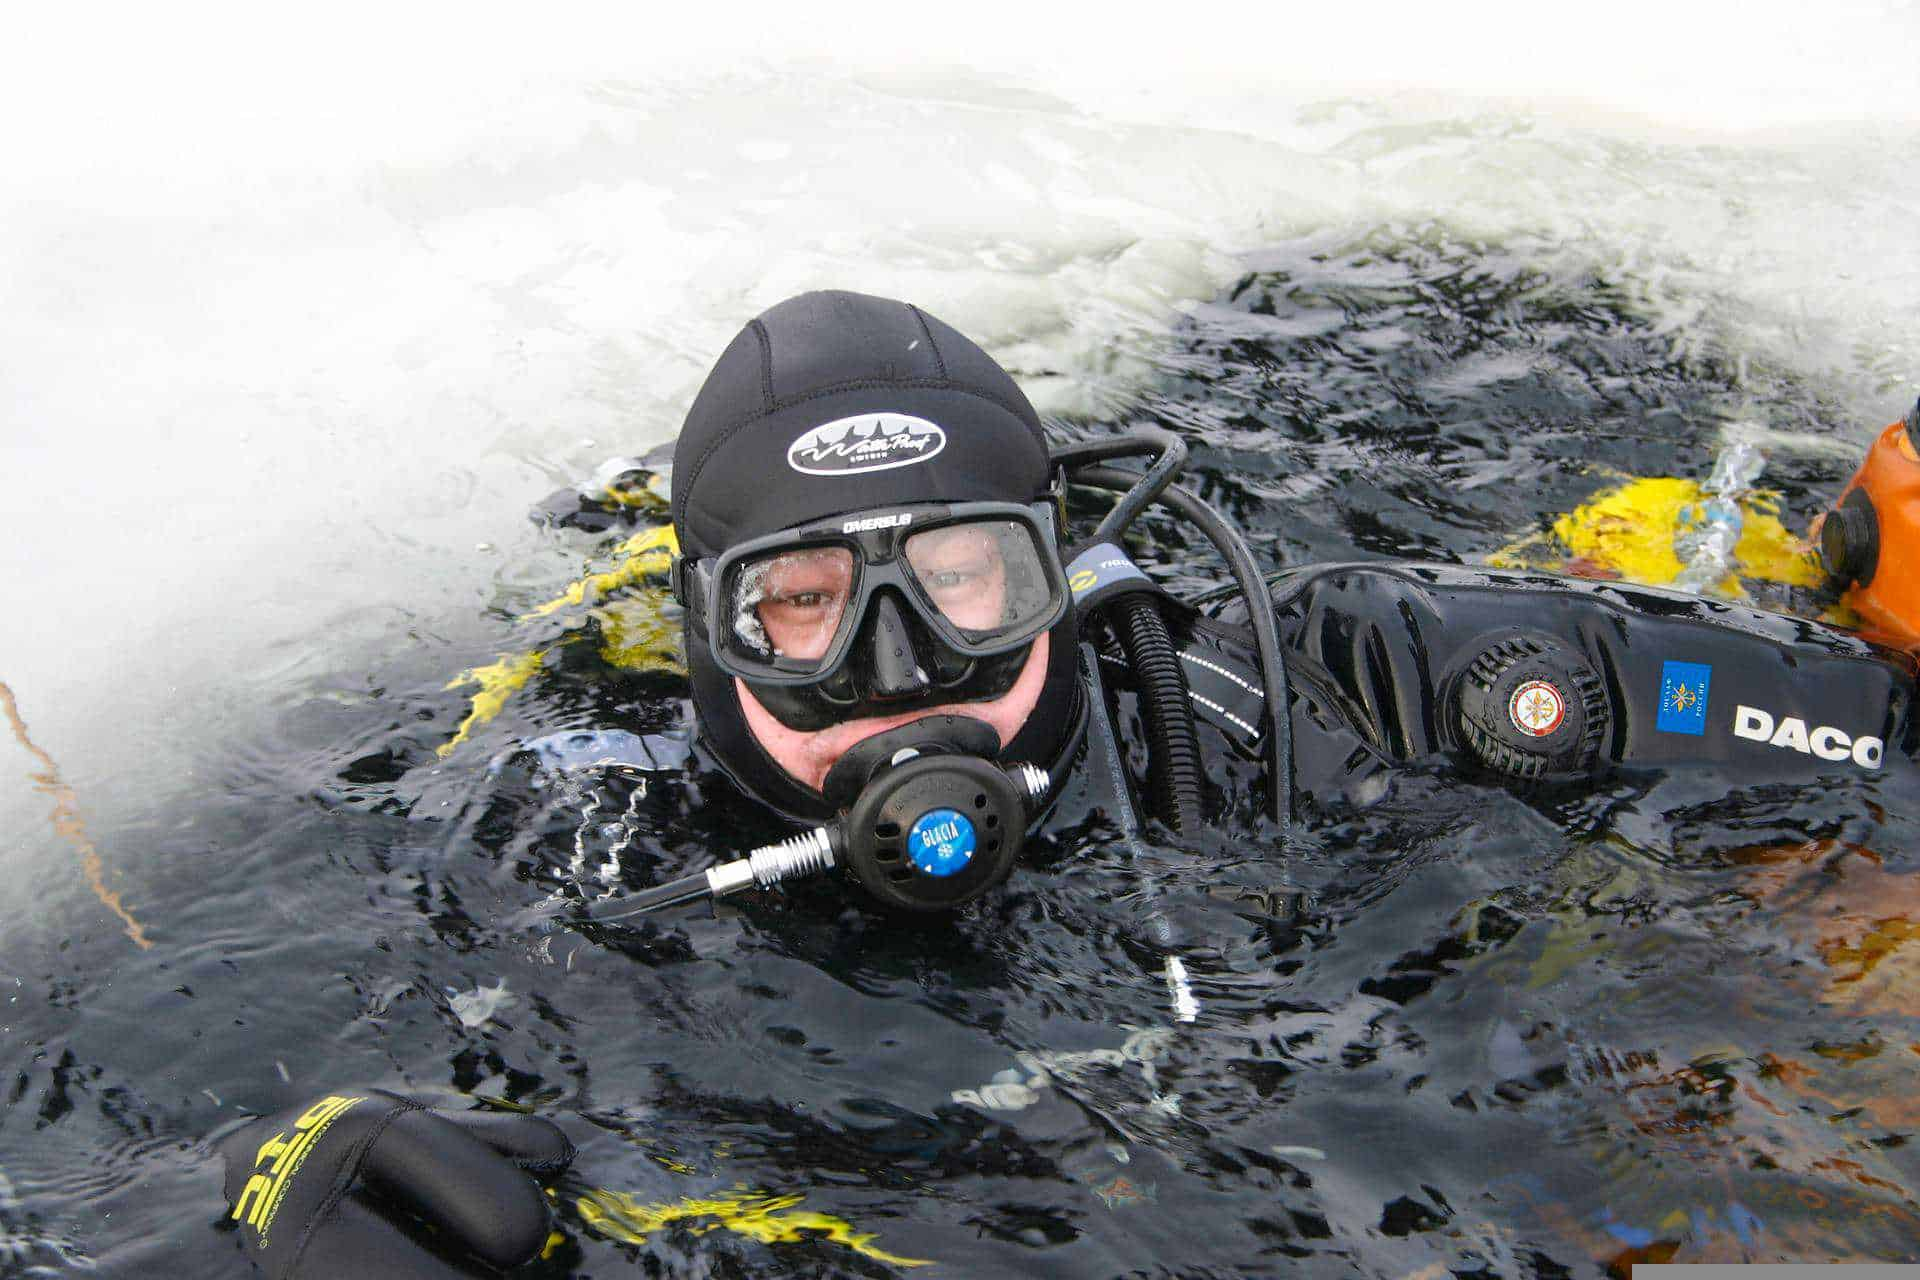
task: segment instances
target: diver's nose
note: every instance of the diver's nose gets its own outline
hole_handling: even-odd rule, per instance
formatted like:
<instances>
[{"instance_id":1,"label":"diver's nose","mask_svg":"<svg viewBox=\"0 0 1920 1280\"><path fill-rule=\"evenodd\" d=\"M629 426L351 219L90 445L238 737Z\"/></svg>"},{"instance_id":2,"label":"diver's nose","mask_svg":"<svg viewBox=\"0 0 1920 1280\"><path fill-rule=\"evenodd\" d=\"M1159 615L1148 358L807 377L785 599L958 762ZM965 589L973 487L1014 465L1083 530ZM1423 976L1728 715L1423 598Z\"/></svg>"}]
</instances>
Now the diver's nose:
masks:
<instances>
[{"instance_id":1,"label":"diver's nose","mask_svg":"<svg viewBox=\"0 0 1920 1280\"><path fill-rule=\"evenodd\" d=\"M879 596L863 629L862 642L856 645L852 660L865 662L867 669L863 674L871 697L878 699L908 698L921 694L931 687L931 680L919 661L908 620L894 599L884 592Z\"/></svg>"}]
</instances>

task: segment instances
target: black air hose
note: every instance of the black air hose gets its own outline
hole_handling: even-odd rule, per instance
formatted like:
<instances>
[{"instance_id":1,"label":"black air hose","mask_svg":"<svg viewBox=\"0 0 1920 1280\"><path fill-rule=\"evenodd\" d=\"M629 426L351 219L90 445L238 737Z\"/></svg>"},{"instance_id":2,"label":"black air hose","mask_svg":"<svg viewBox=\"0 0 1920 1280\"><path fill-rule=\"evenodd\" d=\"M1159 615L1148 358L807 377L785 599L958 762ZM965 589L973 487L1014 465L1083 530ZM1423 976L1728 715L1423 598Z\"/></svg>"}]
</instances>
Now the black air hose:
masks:
<instances>
[{"instance_id":1,"label":"black air hose","mask_svg":"<svg viewBox=\"0 0 1920 1280\"><path fill-rule=\"evenodd\" d=\"M1243 536L1228 521L1195 495L1177 485L1168 485L1157 499L1194 522L1225 557L1249 608L1249 622L1254 634L1261 669L1273 781L1272 792L1273 816L1284 828L1291 822L1291 730L1286 670L1281 659L1277 627L1270 608L1255 607L1255 602L1268 599L1261 575ZM1081 466L1069 476L1073 482L1114 490L1127 490L1140 481L1139 477L1120 469L1103 466Z\"/></svg>"},{"instance_id":2,"label":"black air hose","mask_svg":"<svg viewBox=\"0 0 1920 1280\"><path fill-rule=\"evenodd\" d=\"M1157 604L1144 595L1126 595L1105 610L1138 683L1138 697L1149 743L1149 795L1152 815L1178 833L1198 831L1202 821L1201 783L1203 766L1189 698L1189 690L1180 658Z\"/></svg>"},{"instance_id":3,"label":"black air hose","mask_svg":"<svg viewBox=\"0 0 1920 1280\"><path fill-rule=\"evenodd\" d=\"M1051 462L1069 471L1118 458L1153 453L1156 461L1130 485L1090 538L1070 549L1064 558L1070 561L1091 546L1104 541L1118 541L1134 520L1167 488L1186 463L1188 451L1183 439L1164 429L1142 427L1120 437L1070 443L1050 449Z\"/></svg>"}]
</instances>

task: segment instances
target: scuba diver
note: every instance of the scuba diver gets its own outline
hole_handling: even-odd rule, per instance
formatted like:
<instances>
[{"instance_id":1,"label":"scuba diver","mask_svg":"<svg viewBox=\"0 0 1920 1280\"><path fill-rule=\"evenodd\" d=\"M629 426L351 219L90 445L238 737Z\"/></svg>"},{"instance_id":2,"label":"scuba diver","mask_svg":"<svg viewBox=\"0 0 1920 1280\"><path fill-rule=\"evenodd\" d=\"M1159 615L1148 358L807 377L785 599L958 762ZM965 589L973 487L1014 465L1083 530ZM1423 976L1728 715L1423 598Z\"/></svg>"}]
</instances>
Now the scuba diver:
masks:
<instances>
[{"instance_id":1,"label":"scuba diver","mask_svg":"<svg viewBox=\"0 0 1920 1280\"><path fill-rule=\"evenodd\" d=\"M1915 750L1913 644L1920 611L1900 554L1920 475L1906 424L1889 428L1821 532L1826 563L1874 628L1873 638L1730 603L1617 582L1411 562L1342 563L1266 572L1232 524L1176 480L1187 450L1169 431L1055 443L1010 375L960 332L903 301L821 291L783 301L749 323L717 359L671 451L672 584L702 751L748 796L801 829L701 872L580 909L600 923L836 871L891 911L938 914L977 900L1015 874L1023 845L1076 769L1099 779L1124 828L1149 819L1180 837L1217 822L1226 808L1282 849L1289 828L1377 800L1394 770L1441 763L1528 790L1591 787L1611 773L1715 764L1755 781L1795 781L1880 770ZM243 1247L269 1276L461 1276L531 1260L548 1240L548 1209L534 1179L564 1169L574 1148L546 1118L446 1110L377 1089L344 1090L220 1137L232 1218ZM1133 562L1123 544L1129 524L1156 501L1189 520L1221 553L1235 585L1179 600ZM1090 534L1071 536L1066 497L1077 486L1121 495ZM619 504L586 503L548 518L598 529L620 522ZM425 1243L390 1216L395 1208L432 1226Z\"/></svg>"}]
</instances>

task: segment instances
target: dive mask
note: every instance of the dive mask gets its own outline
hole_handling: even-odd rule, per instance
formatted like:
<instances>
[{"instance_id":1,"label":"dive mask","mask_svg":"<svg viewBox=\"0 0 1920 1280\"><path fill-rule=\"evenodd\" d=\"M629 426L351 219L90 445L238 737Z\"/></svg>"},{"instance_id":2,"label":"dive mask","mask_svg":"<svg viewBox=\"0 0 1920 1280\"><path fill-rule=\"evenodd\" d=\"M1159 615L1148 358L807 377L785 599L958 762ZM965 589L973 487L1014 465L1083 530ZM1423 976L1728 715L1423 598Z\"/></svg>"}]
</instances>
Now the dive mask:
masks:
<instances>
[{"instance_id":1,"label":"dive mask","mask_svg":"<svg viewBox=\"0 0 1920 1280\"><path fill-rule=\"evenodd\" d=\"M772 715L790 728L808 732L856 718L1000 697L1017 681L1030 643L1061 620L1069 598L1058 556L1053 510L1048 503L977 502L903 505L832 517L745 542L716 557L674 562L673 588L722 671L743 681Z\"/></svg>"}]
</instances>

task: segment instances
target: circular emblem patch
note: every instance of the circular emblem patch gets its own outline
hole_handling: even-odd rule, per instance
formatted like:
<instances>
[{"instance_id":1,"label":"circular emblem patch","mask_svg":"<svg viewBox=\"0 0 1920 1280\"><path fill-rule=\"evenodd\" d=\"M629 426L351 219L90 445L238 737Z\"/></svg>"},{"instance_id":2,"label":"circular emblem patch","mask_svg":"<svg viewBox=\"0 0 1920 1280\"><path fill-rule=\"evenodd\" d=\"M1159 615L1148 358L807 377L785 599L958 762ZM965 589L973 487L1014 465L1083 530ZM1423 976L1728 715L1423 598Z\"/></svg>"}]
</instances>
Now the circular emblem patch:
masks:
<instances>
[{"instance_id":1,"label":"circular emblem patch","mask_svg":"<svg viewBox=\"0 0 1920 1280\"><path fill-rule=\"evenodd\" d=\"M1510 699L1508 709L1511 722L1522 732L1533 737L1545 737L1556 731L1565 718L1566 707L1563 696L1556 686L1547 681L1538 679L1525 682L1516 689Z\"/></svg>"},{"instance_id":2,"label":"circular emblem patch","mask_svg":"<svg viewBox=\"0 0 1920 1280\"><path fill-rule=\"evenodd\" d=\"M940 808L926 812L912 826L908 835L908 854L915 867L928 875L944 877L962 870L972 859L976 846L975 829L970 819L953 809Z\"/></svg>"}]
</instances>

